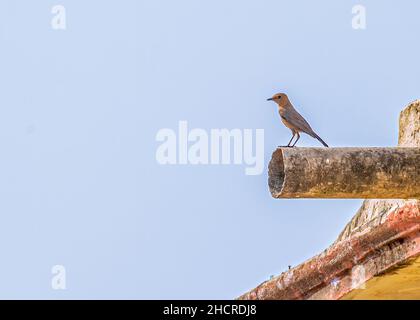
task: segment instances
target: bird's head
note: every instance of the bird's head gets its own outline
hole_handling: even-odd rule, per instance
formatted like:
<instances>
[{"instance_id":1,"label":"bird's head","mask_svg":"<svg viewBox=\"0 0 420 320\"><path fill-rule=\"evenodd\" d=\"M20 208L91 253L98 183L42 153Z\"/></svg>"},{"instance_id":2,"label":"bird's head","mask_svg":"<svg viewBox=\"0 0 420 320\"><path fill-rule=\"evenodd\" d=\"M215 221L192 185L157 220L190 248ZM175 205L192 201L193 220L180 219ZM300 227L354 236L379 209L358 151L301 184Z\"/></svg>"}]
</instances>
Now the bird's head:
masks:
<instances>
[{"instance_id":1,"label":"bird's head","mask_svg":"<svg viewBox=\"0 0 420 320\"><path fill-rule=\"evenodd\" d=\"M277 93L279 94L276 94L272 97L266 100L269 101L273 101L277 103L281 108L289 103L289 100L286 94L282 93Z\"/></svg>"}]
</instances>

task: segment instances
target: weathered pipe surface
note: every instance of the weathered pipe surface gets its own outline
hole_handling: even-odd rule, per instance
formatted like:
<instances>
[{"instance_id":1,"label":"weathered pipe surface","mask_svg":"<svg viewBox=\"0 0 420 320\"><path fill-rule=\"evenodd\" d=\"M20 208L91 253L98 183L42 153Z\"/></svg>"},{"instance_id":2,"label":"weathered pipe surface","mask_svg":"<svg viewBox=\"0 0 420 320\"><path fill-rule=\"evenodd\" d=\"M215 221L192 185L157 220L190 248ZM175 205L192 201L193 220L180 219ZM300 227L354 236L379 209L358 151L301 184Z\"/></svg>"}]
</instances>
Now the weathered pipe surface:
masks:
<instances>
[{"instance_id":1,"label":"weathered pipe surface","mask_svg":"<svg viewBox=\"0 0 420 320\"><path fill-rule=\"evenodd\" d=\"M420 148L416 147L410 148L394 147L396 148L279 148L273 154L269 166L269 185L271 193L274 198L349 198L372 199L420 199Z\"/></svg>"}]
</instances>

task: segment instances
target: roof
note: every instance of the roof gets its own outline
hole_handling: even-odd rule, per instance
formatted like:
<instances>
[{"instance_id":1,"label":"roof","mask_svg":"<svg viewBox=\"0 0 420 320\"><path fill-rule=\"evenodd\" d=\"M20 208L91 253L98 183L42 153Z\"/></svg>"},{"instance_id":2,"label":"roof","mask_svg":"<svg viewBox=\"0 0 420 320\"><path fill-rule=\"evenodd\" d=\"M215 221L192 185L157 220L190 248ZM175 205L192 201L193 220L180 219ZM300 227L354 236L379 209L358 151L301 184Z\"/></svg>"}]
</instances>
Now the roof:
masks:
<instances>
[{"instance_id":1,"label":"roof","mask_svg":"<svg viewBox=\"0 0 420 320\"><path fill-rule=\"evenodd\" d=\"M338 299L360 286L368 280L409 260L420 255L420 213L418 200L413 200L389 214L387 220L382 224L355 234L351 237L336 243L322 253L277 277L263 283L256 288L243 295L238 299Z\"/></svg>"}]
</instances>

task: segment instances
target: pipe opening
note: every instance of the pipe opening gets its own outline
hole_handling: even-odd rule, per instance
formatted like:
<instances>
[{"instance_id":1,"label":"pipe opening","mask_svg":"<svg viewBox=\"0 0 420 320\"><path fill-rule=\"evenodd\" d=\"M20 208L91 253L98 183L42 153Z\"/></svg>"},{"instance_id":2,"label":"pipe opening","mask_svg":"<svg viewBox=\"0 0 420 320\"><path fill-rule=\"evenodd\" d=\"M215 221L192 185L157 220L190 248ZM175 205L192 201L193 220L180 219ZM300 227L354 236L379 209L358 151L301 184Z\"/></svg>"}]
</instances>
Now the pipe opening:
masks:
<instances>
[{"instance_id":1,"label":"pipe opening","mask_svg":"<svg viewBox=\"0 0 420 320\"><path fill-rule=\"evenodd\" d=\"M268 180L270 191L272 196L276 198L280 196L282 190L284 185L285 175L285 171L283 155L282 149L279 148L273 153L272 158L269 164L269 182Z\"/></svg>"}]
</instances>

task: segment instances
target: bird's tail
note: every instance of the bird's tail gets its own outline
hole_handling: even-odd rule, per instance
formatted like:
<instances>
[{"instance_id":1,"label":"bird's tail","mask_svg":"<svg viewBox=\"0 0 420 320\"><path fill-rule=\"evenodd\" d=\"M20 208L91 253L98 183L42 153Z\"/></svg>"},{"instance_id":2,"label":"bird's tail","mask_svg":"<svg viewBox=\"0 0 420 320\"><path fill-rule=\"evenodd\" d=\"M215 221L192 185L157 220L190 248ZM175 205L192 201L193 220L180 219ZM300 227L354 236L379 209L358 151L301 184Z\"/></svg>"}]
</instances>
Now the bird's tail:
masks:
<instances>
[{"instance_id":1,"label":"bird's tail","mask_svg":"<svg viewBox=\"0 0 420 320\"><path fill-rule=\"evenodd\" d=\"M314 132L312 132L312 136L322 143L325 147L330 147Z\"/></svg>"}]
</instances>

